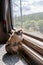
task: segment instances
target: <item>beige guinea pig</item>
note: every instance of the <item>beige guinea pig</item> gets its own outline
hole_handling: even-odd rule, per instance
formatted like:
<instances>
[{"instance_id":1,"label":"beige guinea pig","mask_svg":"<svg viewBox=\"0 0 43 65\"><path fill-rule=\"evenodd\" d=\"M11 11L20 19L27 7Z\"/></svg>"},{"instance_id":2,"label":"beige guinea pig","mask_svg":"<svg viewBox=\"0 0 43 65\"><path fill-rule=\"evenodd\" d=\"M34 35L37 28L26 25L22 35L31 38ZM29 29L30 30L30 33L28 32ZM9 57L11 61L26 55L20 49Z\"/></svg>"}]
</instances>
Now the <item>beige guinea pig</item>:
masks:
<instances>
[{"instance_id":1,"label":"beige guinea pig","mask_svg":"<svg viewBox=\"0 0 43 65\"><path fill-rule=\"evenodd\" d=\"M5 50L6 48L7 53L14 54L18 52L21 48L21 46L18 42L18 44L16 43L12 44L8 44L5 46Z\"/></svg>"}]
</instances>

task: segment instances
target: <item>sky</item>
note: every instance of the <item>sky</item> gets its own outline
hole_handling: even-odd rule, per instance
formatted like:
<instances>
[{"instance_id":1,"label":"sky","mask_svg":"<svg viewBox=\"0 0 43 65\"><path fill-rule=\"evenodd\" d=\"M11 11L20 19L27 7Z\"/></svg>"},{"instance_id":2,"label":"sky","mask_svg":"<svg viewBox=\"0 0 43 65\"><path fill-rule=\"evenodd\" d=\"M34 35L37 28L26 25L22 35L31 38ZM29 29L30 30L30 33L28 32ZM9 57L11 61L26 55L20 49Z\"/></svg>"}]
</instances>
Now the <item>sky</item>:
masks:
<instances>
[{"instance_id":1,"label":"sky","mask_svg":"<svg viewBox=\"0 0 43 65\"><path fill-rule=\"evenodd\" d=\"M25 15L34 13L43 12L43 0L21 0L22 2L22 15ZM19 16L20 14L20 0L12 0L12 6L13 16Z\"/></svg>"}]
</instances>

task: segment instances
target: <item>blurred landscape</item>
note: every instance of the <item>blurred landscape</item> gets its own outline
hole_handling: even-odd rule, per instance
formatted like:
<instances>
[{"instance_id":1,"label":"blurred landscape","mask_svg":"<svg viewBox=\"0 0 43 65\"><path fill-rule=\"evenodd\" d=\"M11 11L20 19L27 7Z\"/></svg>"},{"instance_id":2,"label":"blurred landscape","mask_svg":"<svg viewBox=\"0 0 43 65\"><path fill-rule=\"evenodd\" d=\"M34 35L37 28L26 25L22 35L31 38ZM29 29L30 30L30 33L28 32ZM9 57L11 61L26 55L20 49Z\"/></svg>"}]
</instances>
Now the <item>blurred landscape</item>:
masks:
<instances>
[{"instance_id":1,"label":"blurred landscape","mask_svg":"<svg viewBox=\"0 0 43 65\"><path fill-rule=\"evenodd\" d=\"M22 17L22 21L21 22L21 17L19 15L18 18L15 14L15 17L13 19L13 27L20 28L22 24L22 27L25 31L30 32L35 32L43 34L43 12L39 12L41 13L36 13L27 15L23 15Z\"/></svg>"}]
</instances>

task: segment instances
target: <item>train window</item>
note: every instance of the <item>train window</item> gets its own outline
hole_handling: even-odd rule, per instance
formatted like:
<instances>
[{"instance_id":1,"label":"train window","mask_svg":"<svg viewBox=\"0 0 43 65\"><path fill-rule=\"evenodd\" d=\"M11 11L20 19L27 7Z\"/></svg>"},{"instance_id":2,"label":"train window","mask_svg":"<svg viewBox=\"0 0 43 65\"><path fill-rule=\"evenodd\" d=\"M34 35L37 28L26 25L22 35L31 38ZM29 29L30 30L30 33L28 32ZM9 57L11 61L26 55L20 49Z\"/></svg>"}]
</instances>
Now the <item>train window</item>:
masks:
<instances>
[{"instance_id":1,"label":"train window","mask_svg":"<svg viewBox=\"0 0 43 65\"><path fill-rule=\"evenodd\" d=\"M12 13L13 17L12 15L13 21L13 28L20 28L21 27L21 23L20 20L21 22L20 17L20 0L11 0L12 4L11 2L12 8Z\"/></svg>"},{"instance_id":2,"label":"train window","mask_svg":"<svg viewBox=\"0 0 43 65\"><path fill-rule=\"evenodd\" d=\"M21 28L28 32L38 35L42 36L43 34L43 1L41 0L12 0L12 7L13 21L13 27L17 28Z\"/></svg>"}]
</instances>

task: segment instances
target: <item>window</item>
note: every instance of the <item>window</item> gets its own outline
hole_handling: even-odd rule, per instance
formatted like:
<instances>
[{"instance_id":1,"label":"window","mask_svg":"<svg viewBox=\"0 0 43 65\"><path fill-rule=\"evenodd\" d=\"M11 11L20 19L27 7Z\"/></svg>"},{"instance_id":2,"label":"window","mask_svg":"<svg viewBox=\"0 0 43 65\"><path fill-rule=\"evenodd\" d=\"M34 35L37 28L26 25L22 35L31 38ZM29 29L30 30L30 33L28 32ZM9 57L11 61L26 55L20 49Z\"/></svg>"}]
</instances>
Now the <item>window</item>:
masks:
<instances>
[{"instance_id":1,"label":"window","mask_svg":"<svg viewBox=\"0 0 43 65\"><path fill-rule=\"evenodd\" d=\"M20 0L12 0L12 13L13 17L12 15L13 19L13 28L20 28L21 26L20 15Z\"/></svg>"},{"instance_id":2,"label":"window","mask_svg":"<svg viewBox=\"0 0 43 65\"><path fill-rule=\"evenodd\" d=\"M22 29L35 35L35 34L38 35L42 36L43 34L43 1L41 0L12 0L12 11L13 23L13 27L16 28L22 28Z\"/></svg>"}]
</instances>

